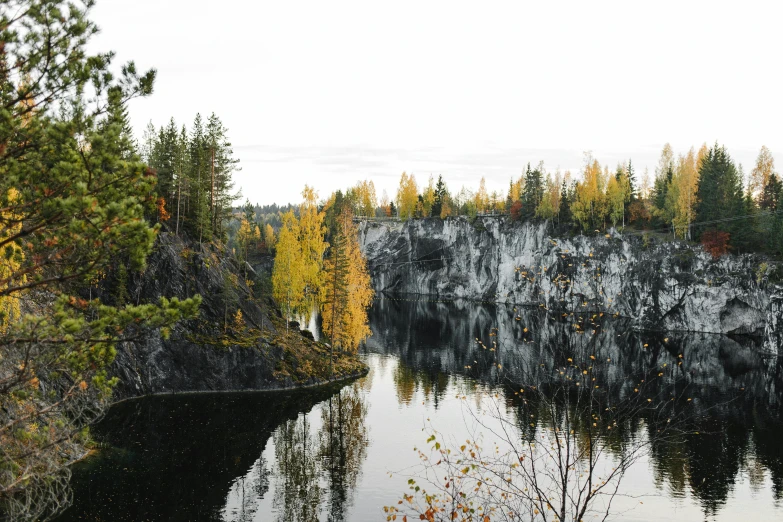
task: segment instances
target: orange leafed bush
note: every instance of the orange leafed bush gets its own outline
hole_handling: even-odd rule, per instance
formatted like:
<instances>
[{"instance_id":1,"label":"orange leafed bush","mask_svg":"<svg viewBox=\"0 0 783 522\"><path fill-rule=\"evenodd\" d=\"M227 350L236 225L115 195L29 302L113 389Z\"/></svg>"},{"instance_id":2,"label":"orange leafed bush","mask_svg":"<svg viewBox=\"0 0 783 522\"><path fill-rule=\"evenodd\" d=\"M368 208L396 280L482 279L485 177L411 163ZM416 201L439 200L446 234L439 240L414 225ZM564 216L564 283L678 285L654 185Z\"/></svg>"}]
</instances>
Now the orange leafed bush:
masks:
<instances>
[{"instance_id":1,"label":"orange leafed bush","mask_svg":"<svg viewBox=\"0 0 783 522\"><path fill-rule=\"evenodd\" d=\"M164 197L159 197L156 203L158 215L160 221L167 221L171 217L169 212L166 210L165 206L166 202Z\"/></svg>"},{"instance_id":2,"label":"orange leafed bush","mask_svg":"<svg viewBox=\"0 0 783 522\"><path fill-rule=\"evenodd\" d=\"M640 220L649 222L651 218L650 214L644 203L640 201L636 201L629 205L629 221L632 222L640 221Z\"/></svg>"},{"instance_id":3,"label":"orange leafed bush","mask_svg":"<svg viewBox=\"0 0 783 522\"><path fill-rule=\"evenodd\" d=\"M519 201L515 201L512 205L510 209L511 218L513 221L517 221L520 219L522 211L522 203Z\"/></svg>"},{"instance_id":4,"label":"orange leafed bush","mask_svg":"<svg viewBox=\"0 0 783 522\"><path fill-rule=\"evenodd\" d=\"M707 251L716 259L720 257L728 252L728 245L730 237L730 233L714 230L712 231L708 231L703 233L701 242L705 250Z\"/></svg>"}]
</instances>

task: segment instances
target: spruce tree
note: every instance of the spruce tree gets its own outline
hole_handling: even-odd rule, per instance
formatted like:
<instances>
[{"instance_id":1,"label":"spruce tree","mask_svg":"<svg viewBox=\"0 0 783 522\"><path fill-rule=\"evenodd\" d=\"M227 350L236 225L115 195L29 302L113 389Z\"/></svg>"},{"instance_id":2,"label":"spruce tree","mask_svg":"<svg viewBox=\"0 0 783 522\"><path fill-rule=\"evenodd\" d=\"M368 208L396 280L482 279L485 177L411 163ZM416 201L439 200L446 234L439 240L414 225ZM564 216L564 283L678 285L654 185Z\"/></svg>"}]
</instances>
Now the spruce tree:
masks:
<instances>
[{"instance_id":1,"label":"spruce tree","mask_svg":"<svg viewBox=\"0 0 783 522\"><path fill-rule=\"evenodd\" d=\"M211 217L209 203L211 180L209 168L211 156L208 148L201 116L197 114L194 120L188 145L189 160L188 165L188 177L192 190L191 198L192 200L189 224L191 233L200 241L209 241L212 236Z\"/></svg>"},{"instance_id":2,"label":"spruce tree","mask_svg":"<svg viewBox=\"0 0 783 522\"><path fill-rule=\"evenodd\" d=\"M570 223L573 220L570 212L570 207L573 200L573 191L570 190L565 180L562 182L560 204L558 215L558 224Z\"/></svg>"},{"instance_id":3,"label":"spruce tree","mask_svg":"<svg viewBox=\"0 0 783 522\"><path fill-rule=\"evenodd\" d=\"M763 188L759 200L759 209L766 211L775 211L779 209L780 194L783 189L783 184L776 173L772 173Z\"/></svg>"},{"instance_id":4,"label":"spruce tree","mask_svg":"<svg viewBox=\"0 0 783 522\"><path fill-rule=\"evenodd\" d=\"M630 189L630 199L628 203L629 205L637 200L638 195L637 194L635 175L635 172L632 165L632 162L629 158L627 169L628 180Z\"/></svg>"},{"instance_id":5,"label":"spruce tree","mask_svg":"<svg viewBox=\"0 0 783 522\"><path fill-rule=\"evenodd\" d=\"M167 127L161 127L153 146L149 164L156 172L158 180L156 189L159 196L163 198L167 204L173 199L176 193L175 186L175 167L177 152L178 133L176 125L172 117Z\"/></svg>"},{"instance_id":6,"label":"spruce tree","mask_svg":"<svg viewBox=\"0 0 783 522\"><path fill-rule=\"evenodd\" d=\"M232 176L233 172L239 170L237 166L238 161L233 155L232 146L228 139L227 130L216 114L212 113L207 121L205 138L206 154L208 162L208 183L205 184L209 191L210 226L214 235L222 239L225 234L224 223L229 217L234 202L241 195L233 193L234 187Z\"/></svg>"},{"instance_id":7,"label":"spruce tree","mask_svg":"<svg viewBox=\"0 0 783 522\"><path fill-rule=\"evenodd\" d=\"M698 241L706 230L713 230L727 232L734 238L738 236L744 225L740 220L724 221L744 215L744 200L741 180L734 164L725 148L715 144L707 153L701 163L699 170L699 184L697 194L695 237Z\"/></svg>"},{"instance_id":8,"label":"spruce tree","mask_svg":"<svg viewBox=\"0 0 783 522\"><path fill-rule=\"evenodd\" d=\"M533 170L528 163L525 175L525 182L522 197L522 218L526 220L535 216L538 206L543 198L544 192L544 187L542 167L540 166Z\"/></svg>"},{"instance_id":9,"label":"spruce tree","mask_svg":"<svg viewBox=\"0 0 783 522\"><path fill-rule=\"evenodd\" d=\"M442 175L439 175L437 183L435 189L435 198L434 203L432 207L430 215L433 217L440 217L443 208L443 204L447 194L445 183L443 182Z\"/></svg>"}]
</instances>

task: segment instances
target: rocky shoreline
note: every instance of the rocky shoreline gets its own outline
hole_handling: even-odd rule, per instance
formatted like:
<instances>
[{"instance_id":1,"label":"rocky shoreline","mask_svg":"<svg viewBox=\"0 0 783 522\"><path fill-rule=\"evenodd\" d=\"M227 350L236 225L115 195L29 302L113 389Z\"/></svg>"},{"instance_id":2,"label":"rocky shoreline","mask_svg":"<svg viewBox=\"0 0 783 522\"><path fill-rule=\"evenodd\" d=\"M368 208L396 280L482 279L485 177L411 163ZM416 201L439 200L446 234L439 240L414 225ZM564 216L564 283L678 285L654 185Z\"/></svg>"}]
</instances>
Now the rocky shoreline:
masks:
<instances>
[{"instance_id":1,"label":"rocky shoreline","mask_svg":"<svg viewBox=\"0 0 783 522\"><path fill-rule=\"evenodd\" d=\"M128 282L128 295L137 302L153 302L162 297L183 299L197 294L203 297L198 318L178 323L166 339L158 329L139 333L137 339L119 343L111 374L120 380L113 397L118 401L134 397L176 393L286 390L321 385L362 375L368 368L354 356L341 354L330 365L330 349L326 344L313 341L307 332L286 328L285 322L269 296L257 296L251 289L254 274L249 266L241 267L228 255L215 246L189 243L170 233L162 233L143 273L133 275ZM113 291L110 280L105 289L108 299Z\"/></svg>"}]
</instances>

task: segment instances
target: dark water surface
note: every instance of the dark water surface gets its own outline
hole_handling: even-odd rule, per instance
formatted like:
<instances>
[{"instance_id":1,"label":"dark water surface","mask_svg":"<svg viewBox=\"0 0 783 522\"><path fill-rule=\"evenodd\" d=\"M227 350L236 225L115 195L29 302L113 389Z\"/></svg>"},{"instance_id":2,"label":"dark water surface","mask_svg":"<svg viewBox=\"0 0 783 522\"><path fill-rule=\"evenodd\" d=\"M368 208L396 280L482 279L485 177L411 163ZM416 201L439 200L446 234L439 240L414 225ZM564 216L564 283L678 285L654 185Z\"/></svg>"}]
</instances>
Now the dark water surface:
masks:
<instances>
[{"instance_id":1,"label":"dark water surface","mask_svg":"<svg viewBox=\"0 0 783 522\"><path fill-rule=\"evenodd\" d=\"M634 379L646 366L668 363L665 377L694 399L690 431L700 435L683 437L677 444L661 445L634 466L621 484L624 495L616 501L618 520L783 520L783 421L780 414L783 391L782 361L763 352L753 339L695 334L635 333L625 322L584 315L581 334L574 331L578 316L557 319L540 310L515 311L512 307L383 299L370 311L373 336L361 353L371 370L367 377L343 386L284 393L198 394L141 399L116 405L93 431L105 448L73 469L74 505L58 520L129 521L353 521L386 520L381 506L394 504L407 489L404 471L419 462L413 447L425 443L427 424L460 439L470 431L465 409L478 407L483 397L500 394L506 416L520 415L521 407L505 385L544 374L582 348L614 362L600 377L609 383ZM494 350L481 348L475 339L498 342Z\"/></svg>"}]
</instances>

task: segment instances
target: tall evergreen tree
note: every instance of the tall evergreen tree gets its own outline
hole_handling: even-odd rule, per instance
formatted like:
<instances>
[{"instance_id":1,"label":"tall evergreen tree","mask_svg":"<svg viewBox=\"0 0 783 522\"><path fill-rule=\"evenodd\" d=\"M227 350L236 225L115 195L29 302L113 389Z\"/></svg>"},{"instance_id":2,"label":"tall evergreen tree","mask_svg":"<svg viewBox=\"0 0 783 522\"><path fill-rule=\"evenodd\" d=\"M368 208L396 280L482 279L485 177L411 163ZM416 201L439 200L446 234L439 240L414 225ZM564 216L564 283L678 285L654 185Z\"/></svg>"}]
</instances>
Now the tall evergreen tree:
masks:
<instances>
[{"instance_id":1,"label":"tall evergreen tree","mask_svg":"<svg viewBox=\"0 0 783 522\"><path fill-rule=\"evenodd\" d=\"M437 183L435 189L435 197L433 205L431 209L431 216L436 217L440 217L443 209L443 205L446 197L447 197L447 191L446 186L442 178L442 175L439 175Z\"/></svg>"},{"instance_id":2,"label":"tall evergreen tree","mask_svg":"<svg viewBox=\"0 0 783 522\"><path fill-rule=\"evenodd\" d=\"M173 117L167 126L160 128L152 149L149 165L156 170L158 180L157 191L159 195L164 198L167 203L173 199L176 193L175 186L175 165L177 153L178 131Z\"/></svg>"},{"instance_id":3,"label":"tall evergreen tree","mask_svg":"<svg viewBox=\"0 0 783 522\"><path fill-rule=\"evenodd\" d=\"M212 234L211 219L209 203L209 189L211 182L209 167L211 159L204 131L203 121L199 113L197 114L193 123L188 147L189 157L188 171L187 175L190 181L192 192L191 196L192 200L189 223L191 232L201 241L210 241Z\"/></svg>"},{"instance_id":4,"label":"tall evergreen tree","mask_svg":"<svg viewBox=\"0 0 783 522\"><path fill-rule=\"evenodd\" d=\"M573 191L569 189L566 181L562 181L560 203L558 214L558 224L570 223L572 219L570 211L570 207L573 201Z\"/></svg>"},{"instance_id":5,"label":"tall evergreen tree","mask_svg":"<svg viewBox=\"0 0 783 522\"><path fill-rule=\"evenodd\" d=\"M769 177L761 192L759 199L759 209L766 211L772 211L783 210L780 207L780 194L783 189L783 184L777 174L773 172Z\"/></svg>"},{"instance_id":6,"label":"tall evergreen tree","mask_svg":"<svg viewBox=\"0 0 783 522\"><path fill-rule=\"evenodd\" d=\"M535 216L540 203L543 198L545 190L542 165L539 165L536 169L532 169L528 163L525 175L525 181L522 196L522 219L530 219Z\"/></svg>"},{"instance_id":7,"label":"tall evergreen tree","mask_svg":"<svg viewBox=\"0 0 783 522\"><path fill-rule=\"evenodd\" d=\"M123 90L119 87L115 87L108 90L107 95L107 112L106 117L98 124L98 132L105 134L110 134L113 138L106 141L106 146L110 147L111 153L126 161L138 160L138 152L136 142L134 138L127 107L123 100Z\"/></svg>"},{"instance_id":8,"label":"tall evergreen tree","mask_svg":"<svg viewBox=\"0 0 783 522\"><path fill-rule=\"evenodd\" d=\"M630 189L630 199L628 205L636 201L638 197L636 186L635 171L632 165L632 161L630 158L628 162L627 171L628 181Z\"/></svg>"},{"instance_id":9,"label":"tall evergreen tree","mask_svg":"<svg viewBox=\"0 0 783 522\"><path fill-rule=\"evenodd\" d=\"M210 221L213 234L223 239L224 233L224 223L229 217L234 202L241 195L233 193L234 187L232 180L232 174L239 169L237 165L238 161L233 155L233 149L227 135L228 131L217 116L213 112L208 119L206 128L205 145L207 147L206 156L209 162L208 169L208 181L209 195Z\"/></svg>"},{"instance_id":10,"label":"tall evergreen tree","mask_svg":"<svg viewBox=\"0 0 783 522\"><path fill-rule=\"evenodd\" d=\"M726 149L716 143L702 160L699 170L699 184L697 193L696 220L695 239L700 239L705 230L715 230L729 233L734 238L743 227L742 221L728 221L714 222L738 217L744 215L744 200L741 180L738 172Z\"/></svg>"}]
</instances>

